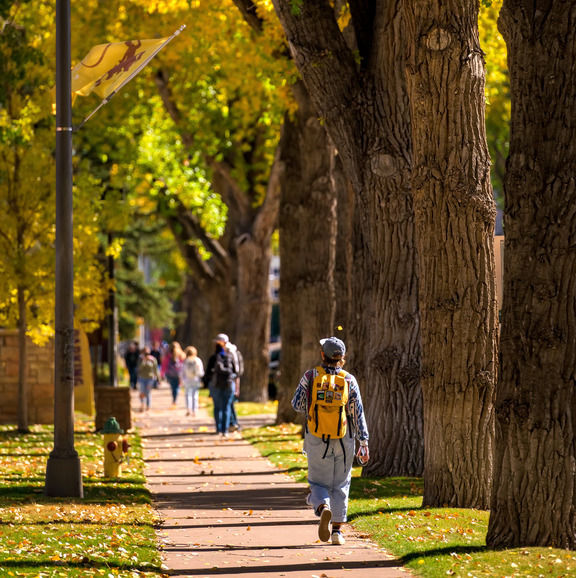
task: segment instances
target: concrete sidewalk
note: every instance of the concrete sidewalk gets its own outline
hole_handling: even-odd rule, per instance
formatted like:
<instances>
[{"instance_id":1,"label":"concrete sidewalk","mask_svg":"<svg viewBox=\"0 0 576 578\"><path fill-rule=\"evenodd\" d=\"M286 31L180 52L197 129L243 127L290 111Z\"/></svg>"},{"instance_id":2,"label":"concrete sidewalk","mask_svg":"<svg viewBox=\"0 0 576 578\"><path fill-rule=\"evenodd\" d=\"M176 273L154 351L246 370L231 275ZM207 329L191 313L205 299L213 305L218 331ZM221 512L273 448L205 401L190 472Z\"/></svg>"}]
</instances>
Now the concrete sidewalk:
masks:
<instances>
[{"instance_id":1,"label":"concrete sidewalk","mask_svg":"<svg viewBox=\"0 0 576 578\"><path fill-rule=\"evenodd\" d=\"M147 480L154 499L154 506L164 522L158 534L164 562L171 576L226 576L241 575L246 578L270 576L334 578L367 577L389 578L410 575L397 562L372 543L356 535L345 525L346 545L339 546L318 542L317 519L305 504L307 485L295 483L263 457L237 434L233 434L227 439L214 435L213 419L203 410L197 418L185 417L184 400L180 398L178 409L171 409L171 396L167 388L152 391L152 411L144 413L134 412L134 420L143 437ZM273 416L262 416L257 418L240 418L243 428L273 423ZM140 406L137 392L133 392L133 408Z\"/></svg>"}]
</instances>

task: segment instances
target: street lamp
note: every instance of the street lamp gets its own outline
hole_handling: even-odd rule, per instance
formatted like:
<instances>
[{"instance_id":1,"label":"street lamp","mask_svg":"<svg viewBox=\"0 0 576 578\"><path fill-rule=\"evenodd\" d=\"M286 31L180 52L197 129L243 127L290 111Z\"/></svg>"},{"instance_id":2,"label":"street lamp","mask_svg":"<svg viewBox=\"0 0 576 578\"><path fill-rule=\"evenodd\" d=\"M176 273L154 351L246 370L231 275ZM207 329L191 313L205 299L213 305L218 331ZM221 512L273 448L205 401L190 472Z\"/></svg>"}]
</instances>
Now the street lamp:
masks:
<instances>
[{"instance_id":1,"label":"street lamp","mask_svg":"<svg viewBox=\"0 0 576 578\"><path fill-rule=\"evenodd\" d=\"M71 47L70 0L56 0L56 262L55 325L55 384L54 407L54 448L49 457L47 464L45 488L46 495L60 497L83 497L83 490L80 460L74 445L74 324L73 301L73 206L72 137L71 74Z\"/></svg>"},{"instance_id":2,"label":"street lamp","mask_svg":"<svg viewBox=\"0 0 576 578\"><path fill-rule=\"evenodd\" d=\"M50 496L67 497L83 497L82 477L79 457L74 447L74 348L73 275L73 195L72 138L71 19L70 0L56 0L56 258L55 357L54 434L54 446L47 463L45 493ZM82 78L88 84L74 90L85 95L94 91L103 98L99 106L90 113L77 128L81 127L127 83L139 73L155 55L184 30L183 24L171 37L121 43L124 56L112 64L106 60L100 62L105 70L98 72L96 66L77 65L102 76ZM114 343L110 352L111 379L115 379L116 373ZM115 333L115 322L113 317L110 328L112 340ZM142 47L143 51L136 56L133 52L134 46ZM111 310L116 309L112 292L110 298ZM105 45L102 57L110 45ZM102 50L102 46L97 46L92 50Z\"/></svg>"}]
</instances>

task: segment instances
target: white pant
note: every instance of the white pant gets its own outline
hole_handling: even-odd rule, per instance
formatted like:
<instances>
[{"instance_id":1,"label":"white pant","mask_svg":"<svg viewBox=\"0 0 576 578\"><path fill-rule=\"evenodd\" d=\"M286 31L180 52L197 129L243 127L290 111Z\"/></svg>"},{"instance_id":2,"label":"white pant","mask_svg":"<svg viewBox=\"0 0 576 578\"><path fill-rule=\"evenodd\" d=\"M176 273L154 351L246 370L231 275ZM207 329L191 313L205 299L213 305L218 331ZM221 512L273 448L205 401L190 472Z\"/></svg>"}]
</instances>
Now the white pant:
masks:
<instances>
[{"instance_id":1,"label":"white pant","mask_svg":"<svg viewBox=\"0 0 576 578\"><path fill-rule=\"evenodd\" d=\"M332 512L334 522L345 522L347 518L347 509L355 445L354 439L347 433L344 438L331 440L326 444L322 439L307 432L305 436L303 452L307 457L308 463L308 480L311 492L307 502L314 508L315 514L319 515L318 508L323 504L327 505Z\"/></svg>"},{"instance_id":2,"label":"white pant","mask_svg":"<svg viewBox=\"0 0 576 578\"><path fill-rule=\"evenodd\" d=\"M199 386L195 384L190 385L186 383L185 388L185 393L186 407L188 411L196 412L199 408Z\"/></svg>"}]
</instances>

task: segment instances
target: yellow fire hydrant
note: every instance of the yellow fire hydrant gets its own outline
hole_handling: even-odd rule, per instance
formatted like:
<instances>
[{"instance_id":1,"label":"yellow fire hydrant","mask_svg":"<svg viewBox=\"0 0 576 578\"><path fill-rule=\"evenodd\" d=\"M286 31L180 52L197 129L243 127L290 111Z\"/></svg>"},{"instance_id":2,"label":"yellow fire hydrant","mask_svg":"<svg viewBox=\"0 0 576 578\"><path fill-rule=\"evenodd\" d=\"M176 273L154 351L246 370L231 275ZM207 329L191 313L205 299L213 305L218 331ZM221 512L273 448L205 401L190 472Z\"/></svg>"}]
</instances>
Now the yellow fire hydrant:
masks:
<instances>
[{"instance_id":1,"label":"yellow fire hydrant","mask_svg":"<svg viewBox=\"0 0 576 578\"><path fill-rule=\"evenodd\" d=\"M121 435L125 432L120 427L117 421L114 417L110 417L106 422L102 431L104 435L104 477L117 477L121 476L122 470L122 465L124 458L128 451L129 445L127 441Z\"/></svg>"}]
</instances>

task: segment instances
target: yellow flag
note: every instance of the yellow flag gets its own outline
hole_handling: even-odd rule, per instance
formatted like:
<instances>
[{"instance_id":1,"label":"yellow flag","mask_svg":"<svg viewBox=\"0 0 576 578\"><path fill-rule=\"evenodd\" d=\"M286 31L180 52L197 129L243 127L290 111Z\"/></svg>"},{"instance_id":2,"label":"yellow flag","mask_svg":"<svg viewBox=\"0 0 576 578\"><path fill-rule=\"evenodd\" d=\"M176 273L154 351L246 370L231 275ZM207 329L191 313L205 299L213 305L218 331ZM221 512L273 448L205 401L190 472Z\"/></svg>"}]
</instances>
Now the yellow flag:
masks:
<instances>
[{"instance_id":1,"label":"yellow flag","mask_svg":"<svg viewBox=\"0 0 576 578\"><path fill-rule=\"evenodd\" d=\"M103 99L107 98L139 72L146 64L172 37L167 38L144 40L137 40L99 45L92 48L86 57L72 69L71 79L73 99L77 95L86 96L93 92L97 94Z\"/></svg>"}]
</instances>

